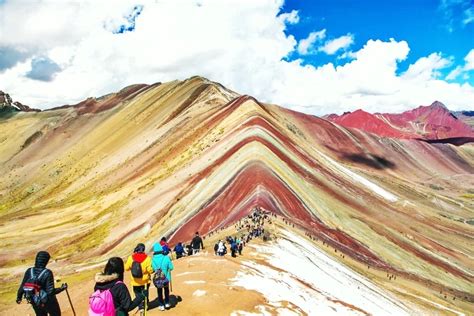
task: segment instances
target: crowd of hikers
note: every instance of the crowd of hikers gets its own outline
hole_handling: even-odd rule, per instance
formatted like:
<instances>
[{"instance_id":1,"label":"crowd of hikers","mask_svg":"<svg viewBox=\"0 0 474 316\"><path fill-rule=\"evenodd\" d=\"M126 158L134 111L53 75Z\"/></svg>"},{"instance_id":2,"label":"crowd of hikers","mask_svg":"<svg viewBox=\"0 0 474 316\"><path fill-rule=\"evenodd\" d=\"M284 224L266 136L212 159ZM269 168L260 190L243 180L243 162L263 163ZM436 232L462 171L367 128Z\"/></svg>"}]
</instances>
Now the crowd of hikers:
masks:
<instances>
[{"instance_id":1,"label":"crowd of hikers","mask_svg":"<svg viewBox=\"0 0 474 316\"><path fill-rule=\"evenodd\" d=\"M119 257L113 257L108 260L102 272L96 274L93 292L89 299L89 316L105 316L126 315L137 307L142 315L148 310L156 307L160 310L164 311L171 308L170 297L170 291L172 291L172 281L171 272L174 268L172 260L174 251L176 259L197 254L204 248L203 239L197 231L188 246L179 241L172 250L165 237L153 245L151 253L147 254L144 243L137 244L132 253L125 262ZM74 316L75 312L65 283L58 288L54 288L54 279L52 271L46 268L50 257L49 252L41 251L37 253L34 267L27 269L18 290L16 301L19 305L24 297L31 304L37 316L61 316L61 311L56 296L63 291L66 291ZM223 256L227 254L226 242L230 247L231 257L242 255L244 245L254 238L261 237L265 240L268 236L264 228L265 221L271 223L270 213L262 211L258 206L252 213L234 225L240 237L227 236L225 240L219 240L214 247L215 255ZM131 271L131 284L134 296L133 300L127 287L123 281L125 271ZM157 297L154 301L149 300L150 295L149 291L152 282L157 290Z\"/></svg>"}]
</instances>

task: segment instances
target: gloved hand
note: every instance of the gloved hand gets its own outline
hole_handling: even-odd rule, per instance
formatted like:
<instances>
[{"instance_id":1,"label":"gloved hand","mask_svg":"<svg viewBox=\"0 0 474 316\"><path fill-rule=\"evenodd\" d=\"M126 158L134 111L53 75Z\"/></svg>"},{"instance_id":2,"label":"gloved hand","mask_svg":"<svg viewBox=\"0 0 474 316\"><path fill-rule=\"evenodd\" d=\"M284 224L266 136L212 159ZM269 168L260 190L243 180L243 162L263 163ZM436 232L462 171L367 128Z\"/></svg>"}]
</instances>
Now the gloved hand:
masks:
<instances>
[{"instance_id":1,"label":"gloved hand","mask_svg":"<svg viewBox=\"0 0 474 316\"><path fill-rule=\"evenodd\" d=\"M22 300L21 298L17 298L16 301L17 304L21 304Z\"/></svg>"},{"instance_id":2,"label":"gloved hand","mask_svg":"<svg viewBox=\"0 0 474 316\"><path fill-rule=\"evenodd\" d=\"M61 290L66 290L68 287L67 283L63 283L61 286Z\"/></svg>"}]
</instances>

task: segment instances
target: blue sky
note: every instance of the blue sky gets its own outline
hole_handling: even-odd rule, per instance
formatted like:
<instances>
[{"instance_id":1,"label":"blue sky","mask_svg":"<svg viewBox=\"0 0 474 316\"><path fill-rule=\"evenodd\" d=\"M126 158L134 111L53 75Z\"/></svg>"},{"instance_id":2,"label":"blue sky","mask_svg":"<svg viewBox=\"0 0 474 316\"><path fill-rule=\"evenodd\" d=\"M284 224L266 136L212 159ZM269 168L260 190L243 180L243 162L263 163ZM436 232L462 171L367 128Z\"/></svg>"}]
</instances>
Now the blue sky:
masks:
<instances>
[{"instance_id":1,"label":"blue sky","mask_svg":"<svg viewBox=\"0 0 474 316\"><path fill-rule=\"evenodd\" d=\"M53 0L0 0L0 89L9 93L14 99L31 106L41 108L77 103L89 97L96 97L117 91L130 84L164 82L199 75L220 83L237 93L251 95L263 102L273 103L306 113L320 115L363 109L370 112L400 112L438 100L453 110L474 110L474 0L405 0L387 1L319 0L303 1L287 0L117 0L112 2L103 0L61 1Z\"/></svg>"},{"instance_id":2,"label":"blue sky","mask_svg":"<svg viewBox=\"0 0 474 316\"><path fill-rule=\"evenodd\" d=\"M439 71L446 75L458 65L462 64L464 58L474 46L474 23L462 23L467 18L466 12L474 13L474 0L460 1L415 0L379 1L329 0L307 1L286 0L282 8L282 12L297 10L300 20L297 24L288 25L286 33L292 35L298 40L306 38L310 32L326 29L328 38L336 38L351 33L354 37L354 43L350 48L356 52L370 39L378 39L386 41L393 37L396 41L405 40L410 44L410 52L407 58L399 64L398 72L403 72L420 57L429 55L433 52L441 52L443 57L454 57L453 65ZM321 53L303 57L296 52L289 56L289 59L303 58L304 62L317 66L332 62L336 64L343 64L348 61ZM474 85L474 75L466 80L460 77L455 81L462 82L467 81Z\"/></svg>"}]
</instances>

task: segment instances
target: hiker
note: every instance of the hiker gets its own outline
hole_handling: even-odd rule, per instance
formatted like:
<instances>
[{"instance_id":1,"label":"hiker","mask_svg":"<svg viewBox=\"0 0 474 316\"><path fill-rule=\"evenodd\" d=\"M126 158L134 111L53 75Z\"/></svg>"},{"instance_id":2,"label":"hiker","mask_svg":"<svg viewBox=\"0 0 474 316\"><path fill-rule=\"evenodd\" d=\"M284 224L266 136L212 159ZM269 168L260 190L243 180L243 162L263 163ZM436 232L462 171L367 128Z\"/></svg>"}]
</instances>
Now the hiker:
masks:
<instances>
[{"instance_id":1,"label":"hiker","mask_svg":"<svg viewBox=\"0 0 474 316\"><path fill-rule=\"evenodd\" d=\"M153 248L154 252L152 262L152 266L155 273L153 280L153 282L157 288L158 299L159 303L159 309L163 311L170 308L169 294L169 287L171 279L171 272L174 268L174 267L169 257L163 253L163 247L159 244L155 244Z\"/></svg>"},{"instance_id":2,"label":"hiker","mask_svg":"<svg viewBox=\"0 0 474 316\"><path fill-rule=\"evenodd\" d=\"M227 252L226 247L223 241L221 240L219 240L218 248L217 252L219 256L224 256L226 253Z\"/></svg>"},{"instance_id":3,"label":"hiker","mask_svg":"<svg viewBox=\"0 0 474 316\"><path fill-rule=\"evenodd\" d=\"M174 251L176 254L176 258L178 259L184 256L185 250L182 244L182 242L180 242L175 246Z\"/></svg>"},{"instance_id":4,"label":"hiker","mask_svg":"<svg viewBox=\"0 0 474 316\"><path fill-rule=\"evenodd\" d=\"M17 293L16 303L20 304L24 295L28 303L31 303L36 315L61 315L59 304L57 300L56 295L67 289L67 283L62 284L60 288L54 288L54 277L52 271L46 268L46 266L50 258L49 252L41 251L36 254L34 267L27 269L24 276ZM37 293L40 295L35 295Z\"/></svg>"},{"instance_id":5,"label":"hiker","mask_svg":"<svg viewBox=\"0 0 474 316\"><path fill-rule=\"evenodd\" d=\"M215 255L218 255L219 243L217 242L214 246L214 251Z\"/></svg>"},{"instance_id":6,"label":"hiker","mask_svg":"<svg viewBox=\"0 0 474 316\"><path fill-rule=\"evenodd\" d=\"M186 247L187 255L190 256L193 254L193 251L191 243L190 245L189 243Z\"/></svg>"},{"instance_id":7,"label":"hiker","mask_svg":"<svg viewBox=\"0 0 474 316\"><path fill-rule=\"evenodd\" d=\"M54 288L54 277L52 271L46 268L51 255L45 251L39 251L36 256L34 267L28 268L25 272L23 279L18 290L16 302L20 305L23 295L32 306L37 316L60 316L61 312L59 304L57 300L56 295L67 289L67 283L63 283L60 288ZM37 292L40 295L36 295Z\"/></svg>"},{"instance_id":8,"label":"hiker","mask_svg":"<svg viewBox=\"0 0 474 316\"><path fill-rule=\"evenodd\" d=\"M108 260L102 273L97 273L95 276L94 294L89 298L89 315L128 315L128 312L134 309L142 303L146 295L141 294L132 301L127 286L123 283L124 275L124 263L122 259L118 257L113 257ZM110 295L107 295L106 291L110 291Z\"/></svg>"},{"instance_id":9,"label":"hiker","mask_svg":"<svg viewBox=\"0 0 474 316\"><path fill-rule=\"evenodd\" d=\"M237 250L238 252L237 248L237 244L235 239L231 238L231 242L230 246L231 250L231 256L235 258L236 256Z\"/></svg>"},{"instance_id":10,"label":"hiker","mask_svg":"<svg viewBox=\"0 0 474 316\"><path fill-rule=\"evenodd\" d=\"M242 255L243 247L243 241L241 240L239 240L238 247L238 251L239 255Z\"/></svg>"},{"instance_id":11,"label":"hiker","mask_svg":"<svg viewBox=\"0 0 474 316\"><path fill-rule=\"evenodd\" d=\"M191 245L192 243L193 253L194 254L199 253L201 248L204 250L203 240L202 239L199 235L199 232L197 232L196 231L195 236L192 240Z\"/></svg>"},{"instance_id":12,"label":"hiker","mask_svg":"<svg viewBox=\"0 0 474 316\"><path fill-rule=\"evenodd\" d=\"M163 250L163 254L167 255L171 250L171 249L168 243L167 244L167 240L166 237L162 237L160 241L160 245L162 246Z\"/></svg>"},{"instance_id":13,"label":"hiker","mask_svg":"<svg viewBox=\"0 0 474 316\"><path fill-rule=\"evenodd\" d=\"M129 256L125 264L125 271L131 271L132 276L131 283L135 296L135 298L139 297L144 293L146 297L146 301L148 302L148 290L150 285L151 279L151 274L153 273L153 269L151 263L151 258L145 254L145 245L142 243L140 243L135 247L133 255ZM144 309L144 303L142 302L139 307L139 311Z\"/></svg>"}]
</instances>

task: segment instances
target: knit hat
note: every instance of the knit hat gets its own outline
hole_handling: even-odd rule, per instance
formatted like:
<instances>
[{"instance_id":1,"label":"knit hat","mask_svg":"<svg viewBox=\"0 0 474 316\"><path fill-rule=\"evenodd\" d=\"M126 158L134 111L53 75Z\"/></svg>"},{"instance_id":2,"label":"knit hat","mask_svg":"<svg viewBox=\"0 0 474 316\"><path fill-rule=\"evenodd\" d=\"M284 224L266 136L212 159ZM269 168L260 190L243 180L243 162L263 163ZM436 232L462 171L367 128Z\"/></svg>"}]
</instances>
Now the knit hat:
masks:
<instances>
[{"instance_id":1,"label":"knit hat","mask_svg":"<svg viewBox=\"0 0 474 316\"><path fill-rule=\"evenodd\" d=\"M44 251L39 251L36 256L35 263L35 267L38 268L45 268L50 258L50 254L48 252Z\"/></svg>"},{"instance_id":2,"label":"knit hat","mask_svg":"<svg viewBox=\"0 0 474 316\"><path fill-rule=\"evenodd\" d=\"M139 245L138 243L134 250L134 253L141 253L145 252L145 245L143 243L139 243Z\"/></svg>"}]
</instances>

